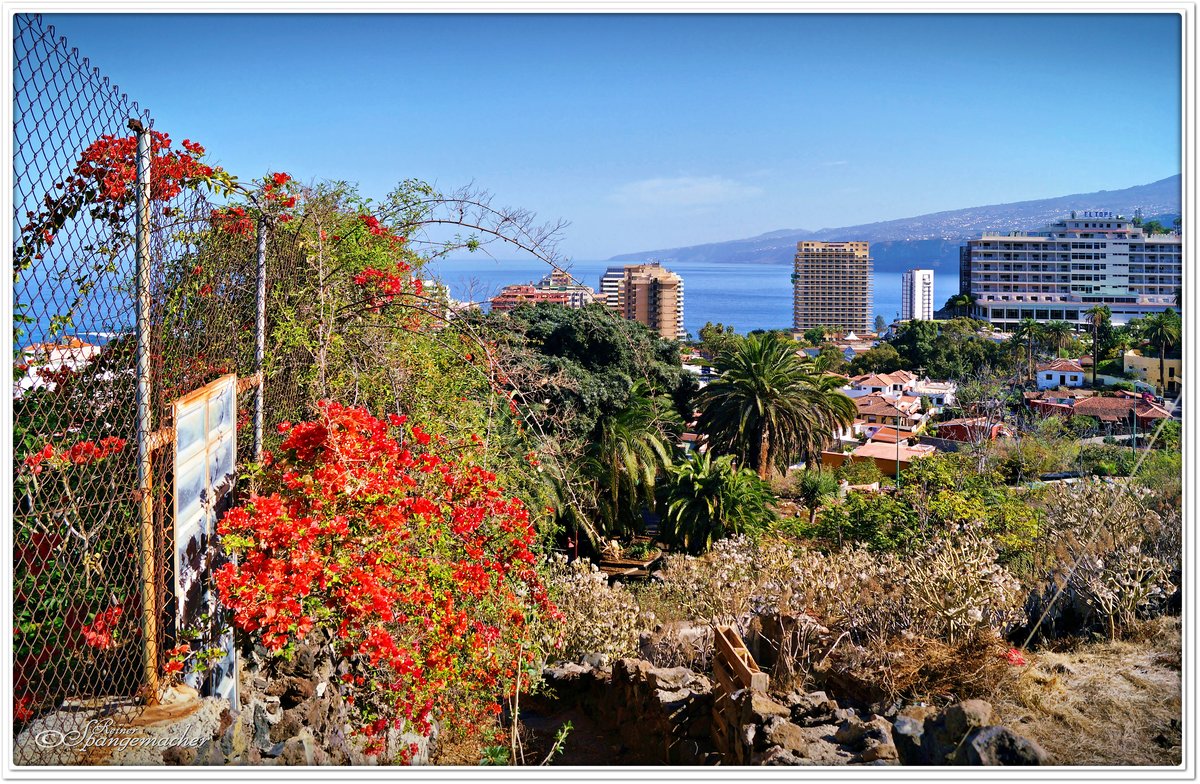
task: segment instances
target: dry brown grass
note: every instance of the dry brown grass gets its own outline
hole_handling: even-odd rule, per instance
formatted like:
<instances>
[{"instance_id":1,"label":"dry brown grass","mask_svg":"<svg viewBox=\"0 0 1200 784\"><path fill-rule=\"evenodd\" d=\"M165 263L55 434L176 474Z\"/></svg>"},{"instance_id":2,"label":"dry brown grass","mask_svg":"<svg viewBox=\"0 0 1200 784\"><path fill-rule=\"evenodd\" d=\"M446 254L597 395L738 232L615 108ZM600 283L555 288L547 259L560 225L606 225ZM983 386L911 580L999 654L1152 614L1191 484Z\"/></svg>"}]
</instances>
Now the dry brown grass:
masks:
<instances>
[{"instance_id":1,"label":"dry brown grass","mask_svg":"<svg viewBox=\"0 0 1200 784\"><path fill-rule=\"evenodd\" d=\"M899 636L870 642L863 646L846 646L829 657L826 677L846 685L855 684L857 693L892 702L898 699L906 701L920 700L940 704L972 698L991 699L1009 689L1014 678L1013 667L1004 659L1009 647L997 634L988 630L952 644L920 636Z\"/></svg>"},{"instance_id":2,"label":"dry brown grass","mask_svg":"<svg viewBox=\"0 0 1200 784\"><path fill-rule=\"evenodd\" d=\"M1060 765L1181 765L1181 643L1179 618L1167 617L1142 624L1131 639L1081 645L1070 651L1033 653L1028 656L1030 664L995 700L995 708L1003 722L1040 743Z\"/></svg>"}]
</instances>

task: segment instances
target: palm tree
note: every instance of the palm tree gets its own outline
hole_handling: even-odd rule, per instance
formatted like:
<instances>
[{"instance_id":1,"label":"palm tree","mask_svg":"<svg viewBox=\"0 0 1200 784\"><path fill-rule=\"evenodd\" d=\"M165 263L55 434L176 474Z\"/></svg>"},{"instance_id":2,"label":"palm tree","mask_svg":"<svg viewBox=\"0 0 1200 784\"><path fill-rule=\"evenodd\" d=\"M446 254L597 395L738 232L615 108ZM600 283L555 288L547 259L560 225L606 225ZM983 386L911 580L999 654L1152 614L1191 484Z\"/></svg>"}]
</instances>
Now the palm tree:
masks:
<instances>
[{"instance_id":1,"label":"palm tree","mask_svg":"<svg viewBox=\"0 0 1200 784\"><path fill-rule=\"evenodd\" d=\"M810 527L815 525L817 513L819 509L828 505L838 498L839 492L839 484L832 474L817 470L808 470L802 476L797 490L803 506L808 509L810 514L809 521Z\"/></svg>"},{"instance_id":2,"label":"palm tree","mask_svg":"<svg viewBox=\"0 0 1200 784\"><path fill-rule=\"evenodd\" d=\"M594 541L597 534L606 535L637 530L642 507L653 502L658 475L671 464L667 433L676 419L668 401L661 397L651 396L645 382L637 381L631 390L628 405L621 410L602 416L598 421L584 462L584 472L595 482L597 515L601 530L586 532Z\"/></svg>"},{"instance_id":3,"label":"palm tree","mask_svg":"<svg viewBox=\"0 0 1200 784\"><path fill-rule=\"evenodd\" d=\"M701 391L697 400L701 415L698 429L708 437L708 444L720 454L733 454L739 463L755 468L761 478L767 478L772 468L782 468L795 459L812 462L834 434L852 423L856 414L855 403L838 389L840 382L836 377L817 375L797 356L791 341L782 340L774 335L751 335L727 353L718 356L714 364L721 376Z\"/></svg>"},{"instance_id":4,"label":"palm tree","mask_svg":"<svg viewBox=\"0 0 1200 784\"><path fill-rule=\"evenodd\" d=\"M1054 347L1056 355L1060 354L1071 338L1074 330L1071 324L1065 321L1058 320L1051 321L1042 326L1042 336L1046 340Z\"/></svg>"},{"instance_id":5,"label":"palm tree","mask_svg":"<svg viewBox=\"0 0 1200 784\"><path fill-rule=\"evenodd\" d=\"M1143 321L1143 336L1145 340L1157 347L1159 358L1160 381L1159 390L1165 393L1166 388L1165 363L1165 355L1168 348L1177 345L1181 339L1182 325L1180 316L1173 308L1167 308L1163 313L1147 316Z\"/></svg>"},{"instance_id":6,"label":"palm tree","mask_svg":"<svg viewBox=\"0 0 1200 784\"><path fill-rule=\"evenodd\" d=\"M749 468L736 468L732 454L714 458L708 453L691 453L685 461L671 469L671 482L665 493L666 508L660 533L665 540L692 553L702 553L716 540L726 536L764 528L775 518L769 506L773 498L766 483Z\"/></svg>"},{"instance_id":7,"label":"palm tree","mask_svg":"<svg viewBox=\"0 0 1200 784\"><path fill-rule=\"evenodd\" d=\"M1042 328L1040 323L1030 317L1021 320L1013 334L1014 338L1018 340L1024 339L1027 343L1027 354L1029 373L1029 379L1034 379L1034 371L1035 345L1042 337Z\"/></svg>"},{"instance_id":8,"label":"palm tree","mask_svg":"<svg viewBox=\"0 0 1200 784\"><path fill-rule=\"evenodd\" d=\"M1092 362L1093 366L1092 381L1094 387L1097 382L1098 367L1100 363L1099 348L1099 333L1100 327L1111 319L1111 310L1107 306L1097 304L1085 311L1085 316L1092 329Z\"/></svg>"},{"instance_id":9,"label":"palm tree","mask_svg":"<svg viewBox=\"0 0 1200 784\"><path fill-rule=\"evenodd\" d=\"M975 297L968 293L960 293L949 298L946 303L946 307L953 310L957 317L969 316L971 307L975 304Z\"/></svg>"}]
</instances>

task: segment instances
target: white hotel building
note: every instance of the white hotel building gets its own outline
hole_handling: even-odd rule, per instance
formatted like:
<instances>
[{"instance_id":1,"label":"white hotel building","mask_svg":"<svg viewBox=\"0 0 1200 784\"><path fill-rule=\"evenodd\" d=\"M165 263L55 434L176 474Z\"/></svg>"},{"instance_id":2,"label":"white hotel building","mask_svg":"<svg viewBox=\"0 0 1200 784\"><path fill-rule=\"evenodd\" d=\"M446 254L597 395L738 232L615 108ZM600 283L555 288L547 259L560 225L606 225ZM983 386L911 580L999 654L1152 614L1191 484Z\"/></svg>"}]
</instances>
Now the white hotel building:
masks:
<instances>
[{"instance_id":1,"label":"white hotel building","mask_svg":"<svg viewBox=\"0 0 1200 784\"><path fill-rule=\"evenodd\" d=\"M903 272L902 287L901 320L932 320L934 316L934 270L915 269Z\"/></svg>"},{"instance_id":2,"label":"white hotel building","mask_svg":"<svg viewBox=\"0 0 1200 784\"><path fill-rule=\"evenodd\" d=\"M960 252L960 291L972 293L976 300L972 314L1008 331L1026 317L1040 321L1063 320L1081 325L1086 322L1086 311L1098 303L1110 307L1114 325L1171 308L1179 309L1174 297L1182 283L1182 237L1178 234L1147 235L1130 221L1107 211L1082 211L1036 232L988 233L968 242Z\"/></svg>"}]
</instances>

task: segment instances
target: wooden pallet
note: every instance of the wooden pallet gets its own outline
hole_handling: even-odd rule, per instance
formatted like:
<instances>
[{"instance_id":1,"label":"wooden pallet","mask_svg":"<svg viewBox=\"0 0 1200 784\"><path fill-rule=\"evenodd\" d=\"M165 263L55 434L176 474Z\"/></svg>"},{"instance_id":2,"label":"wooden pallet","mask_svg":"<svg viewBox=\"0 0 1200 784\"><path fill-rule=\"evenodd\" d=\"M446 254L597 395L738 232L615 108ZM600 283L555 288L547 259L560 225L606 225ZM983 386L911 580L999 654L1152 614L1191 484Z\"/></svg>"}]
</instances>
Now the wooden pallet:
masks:
<instances>
[{"instance_id":1,"label":"wooden pallet","mask_svg":"<svg viewBox=\"0 0 1200 784\"><path fill-rule=\"evenodd\" d=\"M749 750L745 749L740 737L740 719L738 706L732 700L733 694L744 689L766 692L769 685L769 677L760 670L738 633L728 626L719 626L715 631L715 651L713 662L714 687L711 737L723 762L734 764L747 764L749 760Z\"/></svg>"}]
</instances>

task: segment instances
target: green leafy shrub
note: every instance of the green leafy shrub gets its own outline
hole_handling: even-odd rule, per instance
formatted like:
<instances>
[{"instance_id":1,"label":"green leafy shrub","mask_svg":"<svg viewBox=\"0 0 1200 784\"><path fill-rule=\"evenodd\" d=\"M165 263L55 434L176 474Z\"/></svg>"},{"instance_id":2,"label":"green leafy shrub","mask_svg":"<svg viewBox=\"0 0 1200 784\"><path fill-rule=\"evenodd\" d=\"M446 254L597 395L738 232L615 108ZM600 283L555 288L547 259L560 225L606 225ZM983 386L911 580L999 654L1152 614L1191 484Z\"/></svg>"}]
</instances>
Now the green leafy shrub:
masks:
<instances>
[{"instance_id":1,"label":"green leafy shrub","mask_svg":"<svg viewBox=\"0 0 1200 784\"><path fill-rule=\"evenodd\" d=\"M673 467L664 500L665 508L660 535L668 542L692 553L704 552L716 541L730 535L743 534L755 535L768 527L776 517L770 505L774 500L767 482L750 469L737 467L732 456L712 458L710 454L691 453L684 462Z\"/></svg>"}]
</instances>

